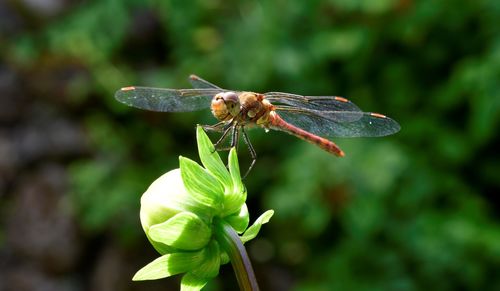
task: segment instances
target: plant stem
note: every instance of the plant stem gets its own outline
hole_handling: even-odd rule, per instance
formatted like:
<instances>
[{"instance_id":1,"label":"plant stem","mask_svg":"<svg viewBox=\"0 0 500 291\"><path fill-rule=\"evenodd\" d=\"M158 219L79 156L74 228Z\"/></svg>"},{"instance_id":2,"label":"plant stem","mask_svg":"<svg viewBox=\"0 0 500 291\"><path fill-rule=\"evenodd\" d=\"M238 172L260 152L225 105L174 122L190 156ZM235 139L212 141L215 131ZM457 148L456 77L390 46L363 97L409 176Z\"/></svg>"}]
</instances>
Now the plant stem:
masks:
<instances>
[{"instance_id":1,"label":"plant stem","mask_svg":"<svg viewBox=\"0 0 500 291\"><path fill-rule=\"evenodd\" d=\"M246 291L258 291L259 289L253 269L249 258L245 248L240 238L234 230L228 223L221 219L216 224L220 229L216 232L219 237L218 241L221 243L221 247L227 252L231 261L240 289Z\"/></svg>"}]
</instances>

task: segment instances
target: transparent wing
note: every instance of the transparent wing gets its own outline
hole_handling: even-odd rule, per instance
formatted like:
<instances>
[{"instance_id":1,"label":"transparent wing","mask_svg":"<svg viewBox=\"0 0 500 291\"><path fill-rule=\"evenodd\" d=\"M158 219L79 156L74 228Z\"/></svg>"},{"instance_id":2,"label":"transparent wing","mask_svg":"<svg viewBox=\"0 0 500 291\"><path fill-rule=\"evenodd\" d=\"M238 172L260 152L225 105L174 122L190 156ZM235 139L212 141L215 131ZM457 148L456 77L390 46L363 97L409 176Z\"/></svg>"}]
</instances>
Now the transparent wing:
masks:
<instances>
[{"instance_id":1,"label":"transparent wing","mask_svg":"<svg viewBox=\"0 0 500 291\"><path fill-rule=\"evenodd\" d=\"M321 111L361 111L358 106L357 106L346 98L335 96L305 96L287 93L277 92L270 92L264 94L266 98L273 104L281 104L288 105L300 108L304 108L316 110Z\"/></svg>"},{"instance_id":2,"label":"transparent wing","mask_svg":"<svg viewBox=\"0 0 500 291\"><path fill-rule=\"evenodd\" d=\"M145 87L125 87L115 92L115 98L119 101L127 105L138 108L152 111L171 112L182 112L199 110L210 107L211 100L217 93L225 91L225 90L219 88L189 89L169 89Z\"/></svg>"},{"instance_id":3,"label":"transparent wing","mask_svg":"<svg viewBox=\"0 0 500 291\"><path fill-rule=\"evenodd\" d=\"M400 130L400 125L392 119L383 115L377 113L373 113L349 111L321 111L309 109L301 109L293 107L282 106L278 106L275 111L287 122L306 131L320 136L329 137L376 137L394 134Z\"/></svg>"},{"instance_id":4,"label":"transparent wing","mask_svg":"<svg viewBox=\"0 0 500 291\"><path fill-rule=\"evenodd\" d=\"M190 75L189 80L193 87L194 88L205 89L209 88L210 89L218 89L223 90L223 89L201 78L195 75Z\"/></svg>"}]
</instances>

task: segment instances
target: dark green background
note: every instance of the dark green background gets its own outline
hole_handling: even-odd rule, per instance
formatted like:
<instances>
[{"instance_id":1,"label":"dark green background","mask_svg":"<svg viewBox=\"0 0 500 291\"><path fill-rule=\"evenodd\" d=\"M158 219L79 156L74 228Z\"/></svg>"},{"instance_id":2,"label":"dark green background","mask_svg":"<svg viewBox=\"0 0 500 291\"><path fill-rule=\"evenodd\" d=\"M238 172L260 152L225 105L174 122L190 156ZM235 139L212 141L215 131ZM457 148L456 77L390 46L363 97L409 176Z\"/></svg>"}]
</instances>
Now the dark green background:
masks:
<instances>
[{"instance_id":1,"label":"dark green background","mask_svg":"<svg viewBox=\"0 0 500 291\"><path fill-rule=\"evenodd\" d=\"M500 2L495 0L445 1L420 0L240 1L141 1L137 0L65 1L11 1L0 3L0 182L2 227L0 231L0 290L177 290L178 278L136 283L130 281L134 272L157 256L143 235L139 222L139 197L153 180L178 165L179 154L197 160L194 125L216 123L208 110L192 113L153 113L126 107L113 99L114 90L127 85L188 88L187 75L194 73L224 88L261 92L280 91L312 95L335 95L347 97L366 111L383 113L397 120L403 128L397 135L381 138L335 139L347 155L340 160L312 145L280 132L248 131L259 158L254 169L245 181L249 195L248 203L252 220L266 209L275 209L275 215L256 240L247 244L262 290L500 290L500 158L499 151L500 92ZM234 290L237 286L229 264L221 269L221 276L211 282L206 290ZM243 145L239 154L242 170L249 165L250 157Z\"/></svg>"}]
</instances>

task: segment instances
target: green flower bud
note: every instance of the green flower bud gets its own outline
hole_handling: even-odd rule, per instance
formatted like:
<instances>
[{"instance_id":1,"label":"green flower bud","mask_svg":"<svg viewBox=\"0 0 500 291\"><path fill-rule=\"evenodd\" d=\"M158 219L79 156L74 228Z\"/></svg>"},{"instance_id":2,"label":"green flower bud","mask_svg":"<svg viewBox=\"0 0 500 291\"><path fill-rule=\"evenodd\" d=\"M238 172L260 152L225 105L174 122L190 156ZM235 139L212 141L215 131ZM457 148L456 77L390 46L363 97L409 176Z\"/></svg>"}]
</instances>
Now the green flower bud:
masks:
<instances>
[{"instance_id":1,"label":"green flower bud","mask_svg":"<svg viewBox=\"0 0 500 291\"><path fill-rule=\"evenodd\" d=\"M212 278L217 275L221 264L228 262L229 252L221 247L228 245L217 240L224 236L222 224L228 225L237 233L241 234L240 241L245 242L255 237L263 224L268 222L273 213L272 210L265 212L248 230L249 216L246 202L246 190L242 183L235 148L230 151L229 156L228 169L222 162L209 139L201 127L197 127L197 135L199 154L204 167L189 159L180 156L180 168L168 172L153 182L141 198L140 218L142 226L150 242L162 256L138 271L132 280L144 280L157 279L185 272L181 285L182 289L199 290Z\"/></svg>"}]
</instances>

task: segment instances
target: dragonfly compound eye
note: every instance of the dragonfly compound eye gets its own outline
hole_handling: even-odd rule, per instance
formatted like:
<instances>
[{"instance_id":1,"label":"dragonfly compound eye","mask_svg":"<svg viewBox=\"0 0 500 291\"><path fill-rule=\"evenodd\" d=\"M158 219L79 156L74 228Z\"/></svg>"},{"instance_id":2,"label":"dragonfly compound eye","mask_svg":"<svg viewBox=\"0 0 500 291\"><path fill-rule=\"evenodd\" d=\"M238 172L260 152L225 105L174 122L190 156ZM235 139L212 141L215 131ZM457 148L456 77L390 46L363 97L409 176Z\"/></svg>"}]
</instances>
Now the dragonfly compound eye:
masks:
<instances>
[{"instance_id":1,"label":"dragonfly compound eye","mask_svg":"<svg viewBox=\"0 0 500 291\"><path fill-rule=\"evenodd\" d=\"M230 102L235 103L239 103L239 99L236 93L232 92L225 92L217 94L222 97L226 103Z\"/></svg>"},{"instance_id":2,"label":"dragonfly compound eye","mask_svg":"<svg viewBox=\"0 0 500 291\"><path fill-rule=\"evenodd\" d=\"M211 104L211 109L213 114L217 119L222 120L228 120L239 114L240 109L238 96L233 92L223 92L218 94L213 97Z\"/></svg>"},{"instance_id":3,"label":"dragonfly compound eye","mask_svg":"<svg viewBox=\"0 0 500 291\"><path fill-rule=\"evenodd\" d=\"M239 114L240 108L240 104L239 99L237 94L233 92L225 92L220 94L221 95L223 99L227 109L230 115L234 117L235 116Z\"/></svg>"}]
</instances>

